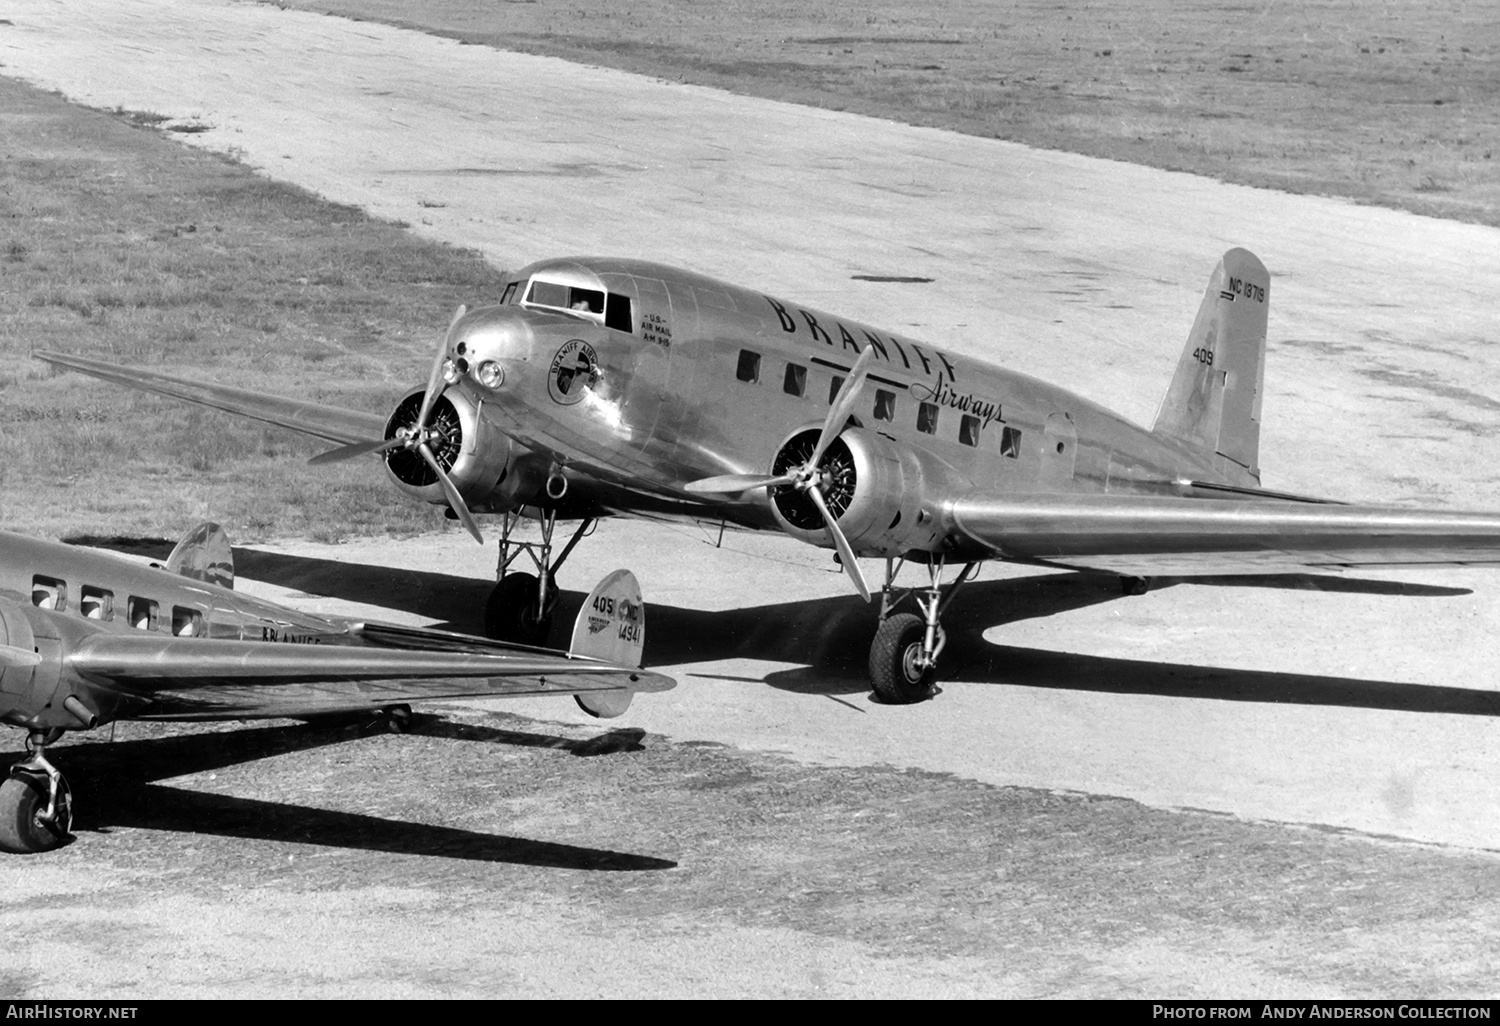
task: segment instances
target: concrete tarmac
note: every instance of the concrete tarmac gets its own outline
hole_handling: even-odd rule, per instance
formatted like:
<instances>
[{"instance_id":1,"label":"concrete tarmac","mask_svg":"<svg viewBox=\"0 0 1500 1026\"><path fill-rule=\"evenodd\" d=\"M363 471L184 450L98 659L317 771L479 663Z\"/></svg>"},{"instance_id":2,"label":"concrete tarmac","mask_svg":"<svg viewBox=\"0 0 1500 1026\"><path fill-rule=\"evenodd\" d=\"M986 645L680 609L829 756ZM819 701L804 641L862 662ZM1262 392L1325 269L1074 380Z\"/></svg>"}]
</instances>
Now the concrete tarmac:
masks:
<instances>
[{"instance_id":1,"label":"concrete tarmac","mask_svg":"<svg viewBox=\"0 0 1500 1026\"><path fill-rule=\"evenodd\" d=\"M233 154L270 174L456 244L476 247L503 267L577 251L633 255L684 265L1060 382L1143 422L1153 416L1215 260L1233 244L1254 249L1274 275L1262 455L1265 486L1363 501L1478 508L1498 506L1500 231L1320 198L1294 196L501 52L378 25L218 0L11 0L0 33L2 70L99 107L154 111L195 130L184 141ZM994 567L954 611L962 620L937 700L906 709L874 705L862 684L866 616L824 554L778 538L737 536L718 549L689 527L610 523L573 558L562 584L581 591L615 565L636 569L667 640L650 644L682 687L639 702L625 722L684 739L708 739L815 760L919 766L986 780L1136 797L1146 802L1490 849L1500 848L1500 701L1494 677L1500 576L1433 570L1293 587L1179 584L1128 600L1087 579ZM292 555L358 563L352 571L314 570L305 590L324 595L386 566L410 568L410 588L434 571L484 582L493 561L455 533L428 540L293 547ZM428 600L390 590L381 601L387 618L452 619ZM544 718L574 716L554 702L510 706ZM919 275L931 284L867 283L853 275ZM348 611L356 594L318 601Z\"/></svg>"}]
</instances>

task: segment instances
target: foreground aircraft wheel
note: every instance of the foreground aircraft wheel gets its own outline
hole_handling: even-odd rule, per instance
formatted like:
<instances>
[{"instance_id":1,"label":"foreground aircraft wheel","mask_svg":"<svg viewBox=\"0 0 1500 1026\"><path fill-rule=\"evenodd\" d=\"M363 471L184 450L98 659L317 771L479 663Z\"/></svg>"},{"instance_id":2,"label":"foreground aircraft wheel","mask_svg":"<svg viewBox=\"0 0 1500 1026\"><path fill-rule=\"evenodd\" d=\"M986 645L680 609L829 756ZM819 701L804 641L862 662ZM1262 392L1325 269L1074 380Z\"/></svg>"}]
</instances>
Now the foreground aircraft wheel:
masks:
<instances>
[{"instance_id":1,"label":"foreground aircraft wheel","mask_svg":"<svg viewBox=\"0 0 1500 1026\"><path fill-rule=\"evenodd\" d=\"M528 573L510 573L495 586L487 605L485 623L487 636L497 640L528 645L544 645L550 633L552 618L550 609L543 613L538 612L538 577Z\"/></svg>"},{"instance_id":2,"label":"foreground aircraft wheel","mask_svg":"<svg viewBox=\"0 0 1500 1026\"><path fill-rule=\"evenodd\" d=\"M869 671L874 692L882 701L894 704L909 704L929 697L935 668L919 669L926 627L923 618L907 612L889 617L881 624L872 643L869 658Z\"/></svg>"},{"instance_id":3,"label":"foreground aircraft wheel","mask_svg":"<svg viewBox=\"0 0 1500 1026\"><path fill-rule=\"evenodd\" d=\"M0 851L24 854L39 853L60 847L68 838L72 823L71 792L65 779L59 779L58 808L53 823L43 823L39 817L48 805L48 786L46 778L27 773L17 773L0 783Z\"/></svg>"},{"instance_id":4,"label":"foreground aircraft wheel","mask_svg":"<svg viewBox=\"0 0 1500 1026\"><path fill-rule=\"evenodd\" d=\"M412 711L409 705L402 704L386 707L381 710L384 726L387 732L395 734L405 734L410 732L412 723Z\"/></svg>"}]
</instances>

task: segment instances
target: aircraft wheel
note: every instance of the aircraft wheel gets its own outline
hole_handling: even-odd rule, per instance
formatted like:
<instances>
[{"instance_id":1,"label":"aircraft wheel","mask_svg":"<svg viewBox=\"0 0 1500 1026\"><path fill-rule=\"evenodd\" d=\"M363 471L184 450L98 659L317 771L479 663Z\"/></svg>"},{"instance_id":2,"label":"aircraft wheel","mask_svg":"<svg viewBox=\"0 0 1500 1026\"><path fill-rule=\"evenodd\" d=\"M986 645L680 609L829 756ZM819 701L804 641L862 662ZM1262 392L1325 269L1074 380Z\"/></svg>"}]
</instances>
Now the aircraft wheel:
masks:
<instances>
[{"instance_id":1,"label":"aircraft wheel","mask_svg":"<svg viewBox=\"0 0 1500 1026\"><path fill-rule=\"evenodd\" d=\"M552 622L552 610L538 611L538 577L528 573L510 573L495 586L487 605L485 623L487 636L497 640L528 645L544 645L548 638Z\"/></svg>"},{"instance_id":2,"label":"aircraft wheel","mask_svg":"<svg viewBox=\"0 0 1500 1026\"><path fill-rule=\"evenodd\" d=\"M869 672L874 692L882 701L893 704L911 704L929 697L936 667L921 670L918 665L922 651L926 627L923 618L914 614L902 613L890 617L880 625L870 649Z\"/></svg>"},{"instance_id":3,"label":"aircraft wheel","mask_svg":"<svg viewBox=\"0 0 1500 1026\"><path fill-rule=\"evenodd\" d=\"M1151 579L1147 577L1121 576L1120 581L1122 595L1129 596L1138 596L1147 594L1151 586Z\"/></svg>"},{"instance_id":4,"label":"aircraft wheel","mask_svg":"<svg viewBox=\"0 0 1500 1026\"><path fill-rule=\"evenodd\" d=\"M24 772L10 776L0 784L0 851L23 854L40 853L60 847L68 840L72 824L71 792L65 778L59 781L58 810L54 823L43 823L38 815L47 808L48 800L47 778Z\"/></svg>"},{"instance_id":5,"label":"aircraft wheel","mask_svg":"<svg viewBox=\"0 0 1500 1026\"><path fill-rule=\"evenodd\" d=\"M410 732L412 721L412 711L409 705L402 704L386 707L381 710L383 723L387 732L395 734L405 734Z\"/></svg>"}]
</instances>

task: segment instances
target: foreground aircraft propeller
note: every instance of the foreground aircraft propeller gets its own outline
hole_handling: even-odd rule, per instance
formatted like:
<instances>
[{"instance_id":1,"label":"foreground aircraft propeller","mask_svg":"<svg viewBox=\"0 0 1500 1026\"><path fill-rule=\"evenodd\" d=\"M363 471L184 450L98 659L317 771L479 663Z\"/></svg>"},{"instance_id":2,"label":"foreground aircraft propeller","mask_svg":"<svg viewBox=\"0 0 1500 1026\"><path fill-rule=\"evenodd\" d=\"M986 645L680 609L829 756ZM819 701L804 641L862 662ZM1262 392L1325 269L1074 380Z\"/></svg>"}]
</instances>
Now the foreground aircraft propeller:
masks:
<instances>
[{"instance_id":1,"label":"foreground aircraft propeller","mask_svg":"<svg viewBox=\"0 0 1500 1026\"><path fill-rule=\"evenodd\" d=\"M430 424L429 420L437 400L448 387L443 372L455 329L467 310L467 306L459 305L442 339L432 366L418 418L410 428L397 428L394 437L385 440L358 442L328 451L310 459L309 464L316 465L339 462L372 452L384 453L397 448L404 448L420 455L434 473L451 507L463 525L476 540L483 545L483 537L463 498L433 453L428 442L444 433Z\"/></svg>"},{"instance_id":2,"label":"foreground aircraft propeller","mask_svg":"<svg viewBox=\"0 0 1500 1026\"><path fill-rule=\"evenodd\" d=\"M852 549L829 508L822 492L826 474L820 464L829 447L842 431L866 378L868 367L874 356L874 349L868 346L858 358L830 408L816 443L808 458L801 466L780 475L728 474L694 481L686 485L686 490L696 493L737 494L757 488L792 487L805 493L817 508L834 543L841 563L861 597L868 602L871 595L869 587L857 563Z\"/></svg>"}]
</instances>

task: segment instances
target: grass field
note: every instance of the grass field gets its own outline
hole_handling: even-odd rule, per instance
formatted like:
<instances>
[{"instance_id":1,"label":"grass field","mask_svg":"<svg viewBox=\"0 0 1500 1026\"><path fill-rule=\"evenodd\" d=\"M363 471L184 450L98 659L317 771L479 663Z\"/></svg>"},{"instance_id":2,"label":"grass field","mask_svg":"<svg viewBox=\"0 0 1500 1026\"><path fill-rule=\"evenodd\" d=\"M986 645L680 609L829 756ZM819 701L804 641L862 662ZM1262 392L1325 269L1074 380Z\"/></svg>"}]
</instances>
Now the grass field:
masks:
<instances>
[{"instance_id":1,"label":"grass field","mask_svg":"<svg viewBox=\"0 0 1500 1026\"><path fill-rule=\"evenodd\" d=\"M1426 4L1337 0L1264 0L1255 4L1175 0L1096 0L1089 2L946 0L918 5L891 0L807 3L772 0L489 2L465 0L278 0L278 5L392 22L471 41L786 100L1302 193L1329 195L1494 225L1500 221L1500 21L1486 5L1444 0Z\"/></svg>"},{"instance_id":2,"label":"grass field","mask_svg":"<svg viewBox=\"0 0 1500 1026\"><path fill-rule=\"evenodd\" d=\"M157 363L242 386L383 412L426 373L443 326L456 305L492 295L500 274L477 255L418 240L402 229L264 178L232 162L181 146L144 115L87 111L9 79L0 78L0 132L7 146L0 177L0 526L52 535L100 531L175 535L196 518L213 515L239 540L287 534L334 538L348 532L430 530L444 523L435 509L398 498L373 459L330 468L307 468L305 458L327 447L287 432L67 376L55 377L27 355L33 349L98 352L116 361Z\"/></svg>"}]
</instances>

